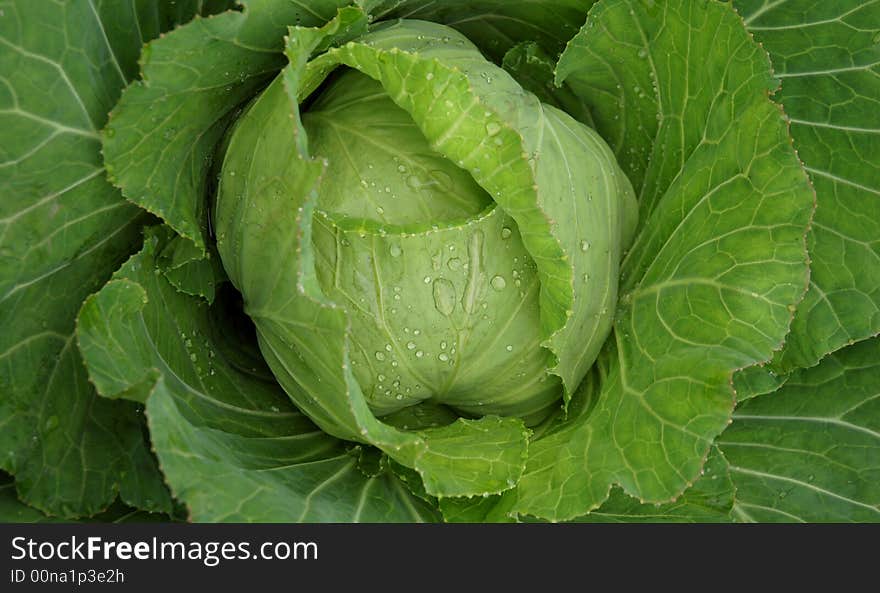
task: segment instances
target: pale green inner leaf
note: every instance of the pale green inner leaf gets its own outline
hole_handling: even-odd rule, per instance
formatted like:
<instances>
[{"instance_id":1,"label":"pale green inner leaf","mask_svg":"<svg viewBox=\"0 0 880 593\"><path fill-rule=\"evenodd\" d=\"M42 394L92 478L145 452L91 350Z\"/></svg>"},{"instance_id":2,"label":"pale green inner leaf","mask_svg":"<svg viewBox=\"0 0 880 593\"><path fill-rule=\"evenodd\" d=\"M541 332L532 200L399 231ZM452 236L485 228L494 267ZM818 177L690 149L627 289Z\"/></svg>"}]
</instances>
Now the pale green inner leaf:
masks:
<instances>
[{"instance_id":1,"label":"pale green inner leaf","mask_svg":"<svg viewBox=\"0 0 880 593\"><path fill-rule=\"evenodd\" d=\"M383 225L433 224L438 225L475 216L493 203L490 197L468 173L434 151L408 113L393 103L379 83L355 70L342 71L326 88L321 89L318 99L302 114L303 126L308 136L311 153L329 161L320 189L317 208L338 217L345 217L354 225L358 219L372 220Z\"/></svg>"}]
</instances>

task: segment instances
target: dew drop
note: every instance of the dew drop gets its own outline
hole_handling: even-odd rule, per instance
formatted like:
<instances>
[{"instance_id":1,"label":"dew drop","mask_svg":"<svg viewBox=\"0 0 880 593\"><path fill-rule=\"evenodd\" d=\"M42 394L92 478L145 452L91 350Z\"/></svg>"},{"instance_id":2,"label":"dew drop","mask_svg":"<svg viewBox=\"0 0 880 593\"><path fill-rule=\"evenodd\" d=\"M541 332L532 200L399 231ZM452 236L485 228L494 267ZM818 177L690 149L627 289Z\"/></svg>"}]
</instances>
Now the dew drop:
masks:
<instances>
[{"instance_id":1,"label":"dew drop","mask_svg":"<svg viewBox=\"0 0 880 593\"><path fill-rule=\"evenodd\" d=\"M442 315L447 316L451 315L455 307L455 289L453 283L444 278L436 278L433 283L433 296L435 307Z\"/></svg>"},{"instance_id":2,"label":"dew drop","mask_svg":"<svg viewBox=\"0 0 880 593\"><path fill-rule=\"evenodd\" d=\"M409 341L406 345L407 349L412 350L416 349L416 345L413 341Z\"/></svg>"},{"instance_id":3,"label":"dew drop","mask_svg":"<svg viewBox=\"0 0 880 593\"><path fill-rule=\"evenodd\" d=\"M386 356L384 352L380 351L376 351L375 354L375 358L380 362L385 360Z\"/></svg>"},{"instance_id":4,"label":"dew drop","mask_svg":"<svg viewBox=\"0 0 880 593\"><path fill-rule=\"evenodd\" d=\"M390 255L393 257L398 257L402 254L402 250L400 246L396 244L392 244L389 248Z\"/></svg>"},{"instance_id":5,"label":"dew drop","mask_svg":"<svg viewBox=\"0 0 880 593\"><path fill-rule=\"evenodd\" d=\"M445 353L441 353L438 355L438 359L443 362L448 362L449 360L449 355Z\"/></svg>"},{"instance_id":6,"label":"dew drop","mask_svg":"<svg viewBox=\"0 0 880 593\"><path fill-rule=\"evenodd\" d=\"M509 352L512 352L513 350L513 346L511 345L507 345L505 349Z\"/></svg>"},{"instance_id":7,"label":"dew drop","mask_svg":"<svg viewBox=\"0 0 880 593\"><path fill-rule=\"evenodd\" d=\"M590 247L590 243L583 239L580 243L580 248L582 252L584 252L588 251Z\"/></svg>"},{"instance_id":8,"label":"dew drop","mask_svg":"<svg viewBox=\"0 0 880 593\"><path fill-rule=\"evenodd\" d=\"M506 286L506 282L504 278L499 275L495 275L490 281L490 285L494 290L499 291L503 290Z\"/></svg>"},{"instance_id":9,"label":"dew drop","mask_svg":"<svg viewBox=\"0 0 880 593\"><path fill-rule=\"evenodd\" d=\"M445 171L437 169L429 171L430 180L426 185L432 186L445 191L449 191L453 185L453 178Z\"/></svg>"},{"instance_id":10,"label":"dew drop","mask_svg":"<svg viewBox=\"0 0 880 593\"><path fill-rule=\"evenodd\" d=\"M485 128L488 135L493 136L497 134L501 131L501 127L498 123L494 122L487 123Z\"/></svg>"},{"instance_id":11,"label":"dew drop","mask_svg":"<svg viewBox=\"0 0 880 593\"><path fill-rule=\"evenodd\" d=\"M507 227L503 227L500 234L502 239L507 240L505 239L509 239L512 233L511 229Z\"/></svg>"},{"instance_id":12,"label":"dew drop","mask_svg":"<svg viewBox=\"0 0 880 593\"><path fill-rule=\"evenodd\" d=\"M483 249L484 235L482 231L478 230L471 235L468 241L467 251L468 253L468 264L465 265L465 269L468 270L468 277L465 284L461 302L463 310L469 314L474 312L476 306L480 288L483 284L484 280Z\"/></svg>"}]
</instances>

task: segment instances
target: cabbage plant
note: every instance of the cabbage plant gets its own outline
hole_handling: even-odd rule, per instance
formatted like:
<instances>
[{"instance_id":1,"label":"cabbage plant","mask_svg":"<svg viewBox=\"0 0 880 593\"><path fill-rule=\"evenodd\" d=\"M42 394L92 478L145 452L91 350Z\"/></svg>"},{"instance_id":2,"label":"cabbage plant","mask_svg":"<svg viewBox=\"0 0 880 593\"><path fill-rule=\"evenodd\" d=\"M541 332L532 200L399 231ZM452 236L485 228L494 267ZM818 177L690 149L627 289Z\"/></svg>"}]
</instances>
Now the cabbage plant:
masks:
<instances>
[{"instance_id":1,"label":"cabbage plant","mask_svg":"<svg viewBox=\"0 0 880 593\"><path fill-rule=\"evenodd\" d=\"M880 167L876 99L880 94L880 6L874 2L659 0L479 0L262 0L129 3L89 0L51 3L0 1L0 187L3 191L0 257L0 448L3 519L155 517L199 521L877 521L880 515Z\"/></svg>"}]
</instances>

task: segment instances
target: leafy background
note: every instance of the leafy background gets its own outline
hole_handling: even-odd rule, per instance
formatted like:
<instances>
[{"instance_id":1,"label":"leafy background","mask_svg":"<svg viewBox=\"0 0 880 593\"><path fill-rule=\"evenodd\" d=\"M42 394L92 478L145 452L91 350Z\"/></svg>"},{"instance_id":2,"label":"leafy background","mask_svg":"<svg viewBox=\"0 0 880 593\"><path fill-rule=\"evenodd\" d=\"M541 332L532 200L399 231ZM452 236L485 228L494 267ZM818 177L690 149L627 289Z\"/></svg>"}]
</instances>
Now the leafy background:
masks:
<instances>
[{"instance_id":1,"label":"leafy background","mask_svg":"<svg viewBox=\"0 0 880 593\"><path fill-rule=\"evenodd\" d=\"M136 509L180 517L170 492L185 502L194 520L436 520L431 500L401 470L363 450L342 450L314 430L266 378L223 348L225 338L211 333L210 317L223 303L188 294L173 270L192 265L206 279L195 293L215 285L215 271L192 256L192 248L159 228L143 238L142 227L158 220L123 197L105 176L100 134L124 87L138 77L141 45L197 15L215 14L228 7L224 2L129 3L90 1L65 3L0 1L0 116L4 141L0 147L0 356L0 467L16 478L3 477L0 518L25 521L53 517L144 518ZM767 89L784 107L794 145L815 189L817 206L807 240L812 265L807 294L795 313L790 336L770 364L746 368L733 379L740 402L694 485L669 504L643 504L617 487L589 520L877 521L880 517L880 372L875 368L880 357L880 139L880 2L769 0L732 2L747 29L770 55L776 82ZM437 19L457 26L499 60L518 39L536 40L549 55L561 50L585 20L592 2L544 2L538 19L530 4L485 1L477 3L374 2L376 12ZM192 43L246 19L237 12L223 20L202 18L149 46L142 68L173 68L164 58L195 49ZM625 167L651 162L628 148L652 143L649 110L628 122L630 134L646 133L640 144L604 130L594 108L590 113ZM516 501L501 499L445 500L442 509L447 520L502 518ZM631 33L626 15L660 10L661 2L601 2L590 16L606 16L608 38ZM312 2L307 13L290 18L327 20L341 3ZM652 81L626 85L627 104L637 105ZM153 131L153 139L174 140L181 128L170 123ZM571 101L572 83L547 91L556 102ZM622 69L638 71L639 48L634 46ZM202 177L191 171L195 185L181 182L182 205ZM85 303L77 342L76 317L83 302L112 278L106 288ZM158 314L157 304L187 312L173 319ZM161 215L146 194L126 197ZM198 245L198 223L181 231ZM205 497L205 482L224 497ZM190 157L197 172L211 165ZM150 102L162 88L143 91ZM174 327L180 317L193 327ZM92 383L81 359L89 360Z\"/></svg>"}]
</instances>

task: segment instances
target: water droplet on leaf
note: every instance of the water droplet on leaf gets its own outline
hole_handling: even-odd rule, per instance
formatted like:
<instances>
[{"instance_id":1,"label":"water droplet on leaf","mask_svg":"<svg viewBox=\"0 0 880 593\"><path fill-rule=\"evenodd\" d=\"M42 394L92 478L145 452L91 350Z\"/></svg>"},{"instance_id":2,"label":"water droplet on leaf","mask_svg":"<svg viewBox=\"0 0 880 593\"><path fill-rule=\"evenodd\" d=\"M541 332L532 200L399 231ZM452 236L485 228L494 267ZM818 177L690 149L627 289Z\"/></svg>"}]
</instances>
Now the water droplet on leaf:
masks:
<instances>
[{"instance_id":1,"label":"water droplet on leaf","mask_svg":"<svg viewBox=\"0 0 880 593\"><path fill-rule=\"evenodd\" d=\"M453 312L455 305L455 289L453 283L444 278L436 278L433 283L433 296L436 310L445 316L449 316Z\"/></svg>"}]
</instances>

